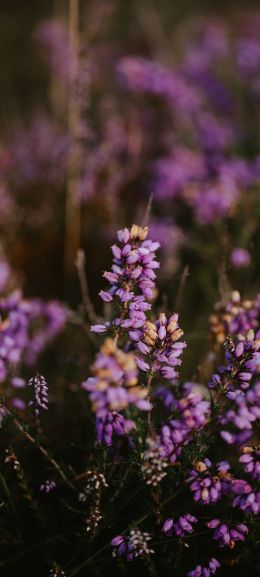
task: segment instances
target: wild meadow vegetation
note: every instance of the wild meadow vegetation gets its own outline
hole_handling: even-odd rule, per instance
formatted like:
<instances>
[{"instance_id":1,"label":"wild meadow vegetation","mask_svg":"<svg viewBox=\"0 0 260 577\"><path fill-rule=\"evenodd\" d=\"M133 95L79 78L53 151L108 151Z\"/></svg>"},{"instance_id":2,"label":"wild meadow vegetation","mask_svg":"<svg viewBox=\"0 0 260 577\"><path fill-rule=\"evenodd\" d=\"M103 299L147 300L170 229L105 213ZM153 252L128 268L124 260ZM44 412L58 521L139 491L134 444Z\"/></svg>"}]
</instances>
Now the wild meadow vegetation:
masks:
<instances>
[{"instance_id":1,"label":"wild meadow vegetation","mask_svg":"<svg viewBox=\"0 0 260 577\"><path fill-rule=\"evenodd\" d=\"M33 26L29 43L40 79L43 93L22 112L13 108L1 128L0 152L0 575L4 577L93 577L114 576L242 577L256 574L259 563L259 534L260 298L259 291L260 154L260 11L231 9L221 14L208 9L179 11L169 3L141 2L125 9L119 1L53 2L53 13Z\"/></svg>"}]
</instances>

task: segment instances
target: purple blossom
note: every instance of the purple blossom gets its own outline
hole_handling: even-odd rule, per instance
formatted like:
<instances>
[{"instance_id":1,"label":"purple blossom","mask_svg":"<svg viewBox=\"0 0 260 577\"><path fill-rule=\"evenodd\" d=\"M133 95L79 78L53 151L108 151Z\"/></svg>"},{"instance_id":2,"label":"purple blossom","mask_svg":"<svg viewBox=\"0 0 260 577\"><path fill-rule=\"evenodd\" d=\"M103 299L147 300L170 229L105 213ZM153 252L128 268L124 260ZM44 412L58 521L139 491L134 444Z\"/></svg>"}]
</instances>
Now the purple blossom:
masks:
<instances>
[{"instance_id":1,"label":"purple blossom","mask_svg":"<svg viewBox=\"0 0 260 577\"><path fill-rule=\"evenodd\" d=\"M255 492L253 488L245 481L241 479L235 479L231 481L230 489L232 492L236 496L233 502L233 507L238 507L247 514L251 513L255 515L259 514L260 508L260 492Z\"/></svg>"},{"instance_id":2,"label":"purple blossom","mask_svg":"<svg viewBox=\"0 0 260 577\"><path fill-rule=\"evenodd\" d=\"M244 447L243 450L243 454L240 458L239 460L243 465L244 469L251 477L259 482L260 480L260 448L258 447Z\"/></svg>"},{"instance_id":3,"label":"purple blossom","mask_svg":"<svg viewBox=\"0 0 260 577\"><path fill-rule=\"evenodd\" d=\"M126 418L118 412L114 411L113 412L109 412L102 416L97 417L96 422L97 438L99 442L103 442L108 447L112 445L112 441L114 436L126 436L135 429L135 423L131 420Z\"/></svg>"},{"instance_id":4,"label":"purple blossom","mask_svg":"<svg viewBox=\"0 0 260 577\"><path fill-rule=\"evenodd\" d=\"M248 532L248 528L244 523L240 523L230 528L227 524L222 522L218 519L214 519L205 524L210 528L214 530L213 535L213 539L217 541L220 547L228 546L231 550L235 545L235 541L245 541Z\"/></svg>"},{"instance_id":5,"label":"purple blossom","mask_svg":"<svg viewBox=\"0 0 260 577\"><path fill-rule=\"evenodd\" d=\"M102 299L106 302L114 302L118 303L122 311L121 317L114 320L113 323L116 327L120 327L128 330L140 327L146 319L146 311L152 307L148 301L152 299L154 291L156 274L155 271L159 266L159 262L155 260L155 252L159 247L159 243L147 239L148 231L148 227L143 228L133 224L130 230L126 228L118 232L118 237L119 245L112 245L112 252L114 256L112 270L103 275L111 285L110 289L99 293ZM91 326L93 332L105 332L106 328L109 328L109 323Z\"/></svg>"},{"instance_id":6,"label":"purple blossom","mask_svg":"<svg viewBox=\"0 0 260 577\"><path fill-rule=\"evenodd\" d=\"M196 462L195 468L191 471L190 480L190 488L193 494L193 499L203 505L213 504L220 500L220 499L225 492L230 478L229 469L230 467L228 463L224 461L217 464L213 475L211 460L206 459L203 461Z\"/></svg>"},{"instance_id":7,"label":"purple blossom","mask_svg":"<svg viewBox=\"0 0 260 577\"><path fill-rule=\"evenodd\" d=\"M149 410L151 406L149 402L145 399L147 393L146 389L138 385L137 375L138 376L134 355L133 353L125 353L116 347L116 342L107 338L97 356L92 369L94 376L87 379L81 386L90 393L89 397L97 417L106 417L107 413L127 408L131 404L142 410Z\"/></svg>"},{"instance_id":8,"label":"purple blossom","mask_svg":"<svg viewBox=\"0 0 260 577\"><path fill-rule=\"evenodd\" d=\"M173 407L176 417L166 422L162 427L160 433L160 443L163 448L165 457L172 463L176 462L177 457L181 454L183 446L187 445L192 439L193 433L203 427L207 422L210 410L210 406L209 402L202 399L201 395L189 392L179 400L175 400Z\"/></svg>"},{"instance_id":9,"label":"purple blossom","mask_svg":"<svg viewBox=\"0 0 260 577\"><path fill-rule=\"evenodd\" d=\"M143 327L129 332L129 337L136 343L137 351L137 366L144 372L151 371L153 375L159 372L160 376L168 380L175 380L179 374L175 368L181 364L180 356L187 344L179 340L183 334L183 330L179 328L178 315L174 313L168 320L164 313L161 313L158 321L155 322L147 321L143 323Z\"/></svg>"},{"instance_id":10,"label":"purple blossom","mask_svg":"<svg viewBox=\"0 0 260 577\"><path fill-rule=\"evenodd\" d=\"M234 268L242 268L247 267L250 265L251 259L250 254L246 249L240 248L237 247L232 250L231 257L231 262Z\"/></svg>"},{"instance_id":11,"label":"purple blossom","mask_svg":"<svg viewBox=\"0 0 260 577\"><path fill-rule=\"evenodd\" d=\"M128 561L132 560L138 557L145 557L155 552L150 548L149 543L151 537L149 533L140 531L139 529L131 529L128 536L118 535L112 539L111 544L113 548L113 556L125 556Z\"/></svg>"},{"instance_id":12,"label":"purple blossom","mask_svg":"<svg viewBox=\"0 0 260 577\"><path fill-rule=\"evenodd\" d=\"M169 518L165 520L162 530L167 536L175 535L179 537L184 537L188 532L188 534L192 533L194 529L193 524L197 523L197 518L189 514L185 514L181 516L176 520Z\"/></svg>"},{"instance_id":13,"label":"purple blossom","mask_svg":"<svg viewBox=\"0 0 260 577\"><path fill-rule=\"evenodd\" d=\"M187 573L187 577L211 577L211 575L215 575L215 574L217 570L220 566L220 564L217 559L213 558L208 562L208 565L206 566L197 565L195 569Z\"/></svg>"}]
</instances>

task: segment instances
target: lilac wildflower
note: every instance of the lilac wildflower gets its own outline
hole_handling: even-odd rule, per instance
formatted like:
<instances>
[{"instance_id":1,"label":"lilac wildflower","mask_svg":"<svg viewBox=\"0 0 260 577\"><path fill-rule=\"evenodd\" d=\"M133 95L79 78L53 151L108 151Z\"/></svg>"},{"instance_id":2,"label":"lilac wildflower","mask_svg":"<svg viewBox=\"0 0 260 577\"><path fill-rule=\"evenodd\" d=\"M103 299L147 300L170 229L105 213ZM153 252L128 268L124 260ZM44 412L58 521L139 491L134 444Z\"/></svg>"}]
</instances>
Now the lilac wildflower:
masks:
<instances>
[{"instance_id":1,"label":"lilac wildflower","mask_svg":"<svg viewBox=\"0 0 260 577\"><path fill-rule=\"evenodd\" d=\"M181 516L176 520L169 518L165 520L162 530L167 536L175 535L179 537L184 537L188 532L188 534L192 533L194 529L193 524L197 523L197 518L189 514L185 514Z\"/></svg>"},{"instance_id":2,"label":"lilac wildflower","mask_svg":"<svg viewBox=\"0 0 260 577\"><path fill-rule=\"evenodd\" d=\"M143 532L138 529L131 529L128 536L119 535L112 539L111 544L113 548L113 556L125 556L128 561L132 560L137 557L143 557L148 556L155 552L149 547L149 542L152 538L148 532Z\"/></svg>"},{"instance_id":3,"label":"lilac wildflower","mask_svg":"<svg viewBox=\"0 0 260 577\"><path fill-rule=\"evenodd\" d=\"M100 293L101 298L106 302L111 302L118 301L122 308L123 306L121 318L115 319L114 324L126 329L141 327L146 317L145 312L151 308L151 306L148 301L152 300L154 292L156 275L155 270L159 267L159 263L155 259L155 252L159 247L159 243L147 239L148 231L148 227L143 228L133 224L130 230L126 228L118 232L119 245L112 245L112 251L114 256L112 270L103 275L111 285L111 289L104 291L103 289ZM92 331L97 332L104 332L108 324L92 325Z\"/></svg>"},{"instance_id":4,"label":"lilac wildflower","mask_svg":"<svg viewBox=\"0 0 260 577\"><path fill-rule=\"evenodd\" d=\"M148 391L137 384L137 369L133 353L126 353L117 348L115 341L108 338L105 341L100 351L92 368L93 376L82 383L82 387L90 393L89 397L92 404L92 408L96 413L97 417L103 417L109 412L125 409L131 404L142 410L150 410L150 403L145 399Z\"/></svg>"},{"instance_id":5,"label":"lilac wildflower","mask_svg":"<svg viewBox=\"0 0 260 577\"><path fill-rule=\"evenodd\" d=\"M241 248L234 248L231 254L231 262L234 268L245 268L249 266L251 261L250 253L245 249Z\"/></svg>"},{"instance_id":6,"label":"lilac wildflower","mask_svg":"<svg viewBox=\"0 0 260 577\"><path fill-rule=\"evenodd\" d=\"M136 426L133 420L127 419L121 414L116 411L110 411L103 415L96 418L96 425L97 437L98 441L103 442L108 447L112 445L112 440L113 436L127 436L130 432L134 430Z\"/></svg>"},{"instance_id":7,"label":"lilac wildflower","mask_svg":"<svg viewBox=\"0 0 260 577\"><path fill-rule=\"evenodd\" d=\"M245 481L241 479L233 479L231 483L230 488L231 492L236 496L233 502L233 507L238 507L247 514L250 513L255 515L259 514L260 508L260 492L255 492L253 488Z\"/></svg>"},{"instance_id":8,"label":"lilac wildflower","mask_svg":"<svg viewBox=\"0 0 260 577\"><path fill-rule=\"evenodd\" d=\"M236 541L245 541L246 536L248 532L248 528L244 523L240 523L231 528L227 524L222 522L218 519L213 519L206 524L209 528L214 529L213 535L213 539L217 541L219 546L222 547L227 546L231 549L233 549Z\"/></svg>"},{"instance_id":9,"label":"lilac wildflower","mask_svg":"<svg viewBox=\"0 0 260 577\"><path fill-rule=\"evenodd\" d=\"M162 377L168 380L173 380L177 378L178 374L176 367L182 364L180 357L183 351L186 346L185 342L178 340L182 337L183 332L178 323L178 314L173 314L168 320L164 313L161 313L158 321L154 323L148 320L143 323L143 327L129 332L130 338L135 342L138 350L137 357L137 364L140 369L145 372L150 371L154 374L158 372Z\"/></svg>"},{"instance_id":10,"label":"lilac wildflower","mask_svg":"<svg viewBox=\"0 0 260 577\"><path fill-rule=\"evenodd\" d=\"M206 566L197 565L195 569L187 573L187 577L211 577L211 575L215 575L215 574L217 570L220 566L220 564L217 559L213 558L208 562L208 565Z\"/></svg>"},{"instance_id":11,"label":"lilac wildflower","mask_svg":"<svg viewBox=\"0 0 260 577\"><path fill-rule=\"evenodd\" d=\"M244 469L251 477L259 482L260 480L260 447L253 447L249 446L251 447L244 447L243 450L243 454L240 458L239 460L243 465Z\"/></svg>"},{"instance_id":12,"label":"lilac wildflower","mask_svg":"<svg viewBox=\"0 0 260 577\"><path fill-rule=\"evenodd\" d=\"M206 460L197 462L194 468L191 472L190 480L190 488L193 494L193 499L203 505L208 505L219 501L226 489L227 483L229 482L230 476L229 472L230 467L228 463L224 461L221 462L216 465L216 471L213 475L211 471L212 464L209 459L204 459Z\"/></svg>"}]
</instances>

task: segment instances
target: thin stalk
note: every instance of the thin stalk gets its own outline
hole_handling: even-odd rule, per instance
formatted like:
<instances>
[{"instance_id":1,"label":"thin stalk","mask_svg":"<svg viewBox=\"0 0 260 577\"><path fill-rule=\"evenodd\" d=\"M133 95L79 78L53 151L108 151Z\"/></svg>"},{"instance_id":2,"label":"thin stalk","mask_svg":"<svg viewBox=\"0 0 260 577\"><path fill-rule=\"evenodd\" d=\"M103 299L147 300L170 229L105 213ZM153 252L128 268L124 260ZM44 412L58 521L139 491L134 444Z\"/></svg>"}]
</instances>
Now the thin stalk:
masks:
<instances>
[{"instance_id":1,"label":"thin stalk","mask_svg":"<svg viewBox=\"0 0 260 577\"><path fill-rule=\"evenodd\" d=\"M38 448L40 452L45 458L45 459L49 461L62 479L70 488L75 489L74 485L70 481L60 466L54 458L50 456L46 449L34 439L31 434L24 430L24 429L17 419L16 419L5 405L0 404L0 408L4 409L4 410L11 418L13 423L18 431L33 445Z\"/></svg>"}]
</instances>

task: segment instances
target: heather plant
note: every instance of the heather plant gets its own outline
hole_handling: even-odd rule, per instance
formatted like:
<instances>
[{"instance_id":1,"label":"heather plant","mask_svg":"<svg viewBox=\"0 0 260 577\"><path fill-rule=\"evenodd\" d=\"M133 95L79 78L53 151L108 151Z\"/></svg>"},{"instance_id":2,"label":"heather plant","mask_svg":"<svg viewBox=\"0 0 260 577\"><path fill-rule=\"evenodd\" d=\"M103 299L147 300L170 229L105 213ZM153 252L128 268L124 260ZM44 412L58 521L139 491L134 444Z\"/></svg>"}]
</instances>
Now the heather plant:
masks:
<instances>
[{"instance_id":1,"label":"heather plant","mask_svg":"<svg viewBox=\"0 0 260 577\"><path fill-rule=\"evenodd\" d=\"M116 244L112 246L113 268L102 275L108 285L99 292L105 307L107 320L92 325L89 334L96 349L91 367L82 367L81 375L86 371L86 380L73 384L68 374L64 383L68 398L61 399L49 379L38 373L29 380L30 397L23 394L23 405L14 410L10 396L4 394L1 406L3 465L1 474L3 555L0 565L7 575L21 575L18 562L30 574L38 556L38 575L101 575L109 569L115 574L163 575L173 569L182 576L241 575L256 569L257 525L260 504L259 481L259 449L257 445L257 428L259 421L259 298L243 301L236 290L218 305L211 319L212 336L207 345L215 366L210 379L195 382L191 374L188 381L182 380L182 368L190 344L185 342L181 319L176 311L162 311L157 286L159 242L150 238L148 227L133 225L118 231ZM77 331L82 331L77 314L71 312L68 323L76 323ZM7 389L10 384L8 373L5 378ZM58 414L62 402L63 416ZM58 309L54 316L61 318Z\"/></svg>"},{"instance_id":2,"label":"heather plant","mask_svg":"<svg viewBox=\"0 0 260 577\"><path fill-rule=\"evenodd\" d=\"M40 103L30 96L28 109L8 115L2 107L0 160L0 577L59 577L119 575L210 577L243 577L258 572L259 519L260 297L257 290L259 235L259 163L260 26L259 11L251 14L236 10L223 17L186 15L170 2L173 16L164 18L167 0L157 12L156 2L125 3L128 16L124 21L120 3L100 0L92 2L54 2L55 17L37 23L30 48L43 83Z\"/></svg>"}]
</instances>

